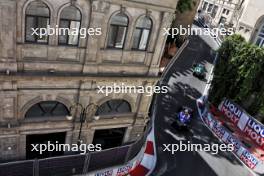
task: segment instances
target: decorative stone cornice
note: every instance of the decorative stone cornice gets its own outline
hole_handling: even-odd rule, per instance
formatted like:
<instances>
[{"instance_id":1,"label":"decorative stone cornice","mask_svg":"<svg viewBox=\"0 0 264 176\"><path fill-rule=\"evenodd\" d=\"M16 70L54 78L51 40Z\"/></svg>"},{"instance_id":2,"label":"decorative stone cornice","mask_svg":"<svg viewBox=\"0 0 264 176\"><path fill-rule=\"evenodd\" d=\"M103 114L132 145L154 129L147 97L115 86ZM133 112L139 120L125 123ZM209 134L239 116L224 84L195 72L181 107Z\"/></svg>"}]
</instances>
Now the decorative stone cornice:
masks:
<instances>
[{"instance_id":1,"label":"decorative stone cornice","mask_svg":"<svg viewBox=\"0 0 264 176\"><path fill-rule=\"evenodd\" d=\"M120 10L122 14L125 14L126 8L125 6L121 5L120 6Z\"/></svg>"},{"instance_id":2,"label":"decorative stone cornice","mask_svg":"<svg viewBox=\"0 0 264 176\"><path fill-rule=\"evenodd\" d=\"M149 17L150 17L150 16L152 12L153 11L151 11L148 9L146 9L146 16Z\"/></svg>"},{"instance_id":3,"label":"decorative stone cornice","mask_svg":"<svg viewBox=\"0 0 264 176\"><path fill-rule=\"evenodd\" d=\"M108 2L106 2L98 0L93 0L92 3L92 9L94 12L105 13L109 10L110 6L110 3Z\"/></svg>"}]
</instances>

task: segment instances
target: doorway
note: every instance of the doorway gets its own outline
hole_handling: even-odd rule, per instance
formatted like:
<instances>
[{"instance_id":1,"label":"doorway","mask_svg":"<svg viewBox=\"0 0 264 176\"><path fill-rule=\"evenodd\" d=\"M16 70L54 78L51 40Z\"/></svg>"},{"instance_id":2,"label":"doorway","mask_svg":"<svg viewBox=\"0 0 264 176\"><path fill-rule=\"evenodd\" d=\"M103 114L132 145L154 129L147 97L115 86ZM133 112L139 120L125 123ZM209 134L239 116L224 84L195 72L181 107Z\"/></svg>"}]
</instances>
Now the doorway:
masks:
<instances>
[{"instance_id":1,"label":"doorway","mask_svg":"<svg viewBox=\"0 0 264 176\"><path fill-rule=\"evenodd\" d=\"M26 159L38 159L52 157L56 156L60 156L64 154L64 151L55 151L57 150L51 151L43 151L43 153L41 155L39 151L32 151L33 147L32 144L36 145L39 144L48 144L48 142L52 144L64 144L65 142L66 132L59 132L61 133L57 133L39 134L27 135L26 138Z\"/></svg>"},{"instance_id":2,"label":"doorway","mask_svg":"<svg viewBox=\"0 0 264 176\"><path fill-rule=\"evenodd\" d=\"M125 133L127 128L112 128L114 129L110 129L96 130L94 134L93 144L101 144L102 149L107 149L117 147L122 145Z\"/></svg>"}]
</instances>

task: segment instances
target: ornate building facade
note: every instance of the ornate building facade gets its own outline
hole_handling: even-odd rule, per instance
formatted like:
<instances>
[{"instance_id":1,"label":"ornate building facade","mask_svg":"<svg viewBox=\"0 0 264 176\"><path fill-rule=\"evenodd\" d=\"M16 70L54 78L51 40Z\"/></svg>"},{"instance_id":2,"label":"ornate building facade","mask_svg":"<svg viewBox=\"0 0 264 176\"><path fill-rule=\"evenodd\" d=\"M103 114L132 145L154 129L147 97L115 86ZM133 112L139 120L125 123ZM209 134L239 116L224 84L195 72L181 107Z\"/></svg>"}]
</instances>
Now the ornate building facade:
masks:
<instances>
[{"instance_id":1,"label":"ornate building facade","mask_svg":"<svg viewBox=\"0 0 264 176\"><path fill-rule=\"evenodd\" d=\"M233 26L235 33L240 34L248 41L253 43L261 47L264 46L264 6L263 2L256 0L231 0L227 1L219 0L202 0L200 3L199 8L204 12L210 16L212 24L216 26L222 23L226 24L228 28Z\"/></svg>"},{"instance_id":2,"label":"ornate building facade","mask_svg":"<svg viewBox=\"0 0 264 176\"><path fill-rule=\"evenodd\" d=\"M236 32L242 35L246 40L251 42L263 48L264 44L264 6L263 2L255 0L244 0L236 16Z\"/></svg>"},{"instance_id":3,"label":"ornate building facade","mask_svg":"<svg viewBox=\"0 0 264 176\"><path fill-rule=\"evenodd\" d=\"M112 93L107 96L102 93L98 93L98 86L109 86L115 84L130 86L154 86L158 79L159 65L166 39L163 29L170 26L176 7L177 1L170 0L73 0L0 0L0 6L1 17L0 24L0 107L0 161L34 158L29 151L30 143L44 143L48 140L54 140L69 144L77 143L80 138L83 143L102 143L107 149L108 143L103 134L118 134L112 140L119 140L120 145L135 141L141 137L148 119L148 112L152 97L145 93ZM47 28L47 25L51 28L66 27L73 31L73 28L91 30L101 28L100 35L72 36L68 34L39 36L38 33L32 34L32 28ZM73 104L79 104L88 108L85 114L86 118L83 124L81 122L79 109L72 113Z\"/></svg>"},{"instance_id":4,"label":"ornate building facade","mask_svg":"<svg viewBox=\"0 0 264 176\"><path fill-rule=\"evenodd\" d=\"M210 20L209 23L213 26L219 26L219 24L224 24L232 27L233 25L233 20L234 16L238 9L242 1L243 0L204 0L200 1L199 9L206 14L209 15Z\"/></svg>"}]
</instances>

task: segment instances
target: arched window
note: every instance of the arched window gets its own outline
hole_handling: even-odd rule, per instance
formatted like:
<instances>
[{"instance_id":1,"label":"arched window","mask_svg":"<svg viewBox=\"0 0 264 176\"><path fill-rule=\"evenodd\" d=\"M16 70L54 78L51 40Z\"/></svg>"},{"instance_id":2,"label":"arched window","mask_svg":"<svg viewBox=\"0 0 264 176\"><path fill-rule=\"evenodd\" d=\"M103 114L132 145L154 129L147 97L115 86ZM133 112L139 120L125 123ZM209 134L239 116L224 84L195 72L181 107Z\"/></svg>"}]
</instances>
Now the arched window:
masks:
<instances>
[{"instance_id":1,"label":"arched window","mask_svg":"<svg viewBox=\"0 0 264 176\"><path fill-rule=\"evenodd\" d=\"M126 15L119 13L111 18L110 24L110 28L108 38L108 47L111 48L115 48L122 49L124 46L124 44L127 32L128 24L128 18Z\"/></svg>"},{"instance_id":2,"label":"arched window","mask_svg":"<svg viewBox=\"0 0 264 176\"><path fill-rule=\"evenodd\" d=\"M256 38L256 43L255 41L256 45L260 46L258 47L263 47L264 45L264 24L262 24L261 28L259 30L258 34Z\"/></svg>"},{"instance_id":3,"label":"arched window","mask_svg":"<svg viewBox=\"0 0 264 176\"><path fill-rule=\"evenodd\" d=\"M38 1L34 1L29 4L26 9L25 23L25 40L26 42L41 43L48 43L48 34L40 35L40 29L46 29L50 22L50 11L47 5L42 2Z\"/></svg>"},{"instance_id":4,"label":"arched window","mask_svg":"<svg viewBox=\"0 0 264 176\"><path fill-rule=\"evenodd\" d=\"M117 99L115 100L110 100L102 104L97 110L95 114L96 116L101 115L105 115L118 114L127 113L131 112L131 108L130 104L126 101L121 99Z\"/></svg>"},{"instance_id":5,"label":"arched window","mask_svg":"<svg viewBox=\"0 0 264 176\"><path fill-rule=\"evenodd\" d=\"M34 105L26 112L25 117L26 118L31 118L48 117L63 117L69 115L69 112L66 106L63 104L59 102L55 101L43 101Z\"/></svg>"},{"instance_id":6,"label":"arched window","mask_svg":"<svg viewBox=\"0 0 264 176\"><path fill-rule=\"evenodd\" d=\"M149 37L151 32L152 24L152 20L148 17L144 16L146 17L142 17L139 19L138 20L136 24L136 28L134 33L133 44L132 49L141 50L146 50L149 42Z\"/></svg>"},{"instance_id":7,"label":"arched window","mask_svg":"<svg viewBox=\"0 0 264 176\"><path fill-rule=\"evenodd\" d=\"M79 40L79 33L81 22L81 14L79 10L76 7L72 6L68 6L62 10L60 17L60 21L59 28L60 28L59 45L71 45L78 46ZM62 29L64 30L61 30Z\"/></svg>"}]
</instances>

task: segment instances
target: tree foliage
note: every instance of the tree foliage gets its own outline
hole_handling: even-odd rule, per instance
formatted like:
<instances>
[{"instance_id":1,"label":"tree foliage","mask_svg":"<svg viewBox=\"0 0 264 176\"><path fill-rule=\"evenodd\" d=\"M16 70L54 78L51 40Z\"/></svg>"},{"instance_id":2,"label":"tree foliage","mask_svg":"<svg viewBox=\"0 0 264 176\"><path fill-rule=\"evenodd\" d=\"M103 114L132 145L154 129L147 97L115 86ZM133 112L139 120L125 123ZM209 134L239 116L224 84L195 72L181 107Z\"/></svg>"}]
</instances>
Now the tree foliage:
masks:
<instances>
[{"instance_id":1,"label":"tree foliage","mask_svg":"<svg viewBox=\"0 0 264 176\"><path fill-rule=\"evenodd\" d=\"M214 78L212 82L212 86L209 97L212 102L218 105L223 98L226 97L233 100L244 107L247 111L253 115L256 115L264 117L264 53L264 49L254 45L248 43L239 35L233 35L226 38L222 45L218 51L219 56L218 61L215 67Z\"/></svg>"},{"instance_id":2,"label":"tree foliage","mask_svg":"<svg viewBox=\"0 0 264 176\"><path fill-rule=\"evenodd\" d=\"M182 13L189 10L193 10L192 9L195 4L196 3L192 0L179 0L178 4L177 5L177 10L178 10Z\"/></svg>"}]
</instances>

